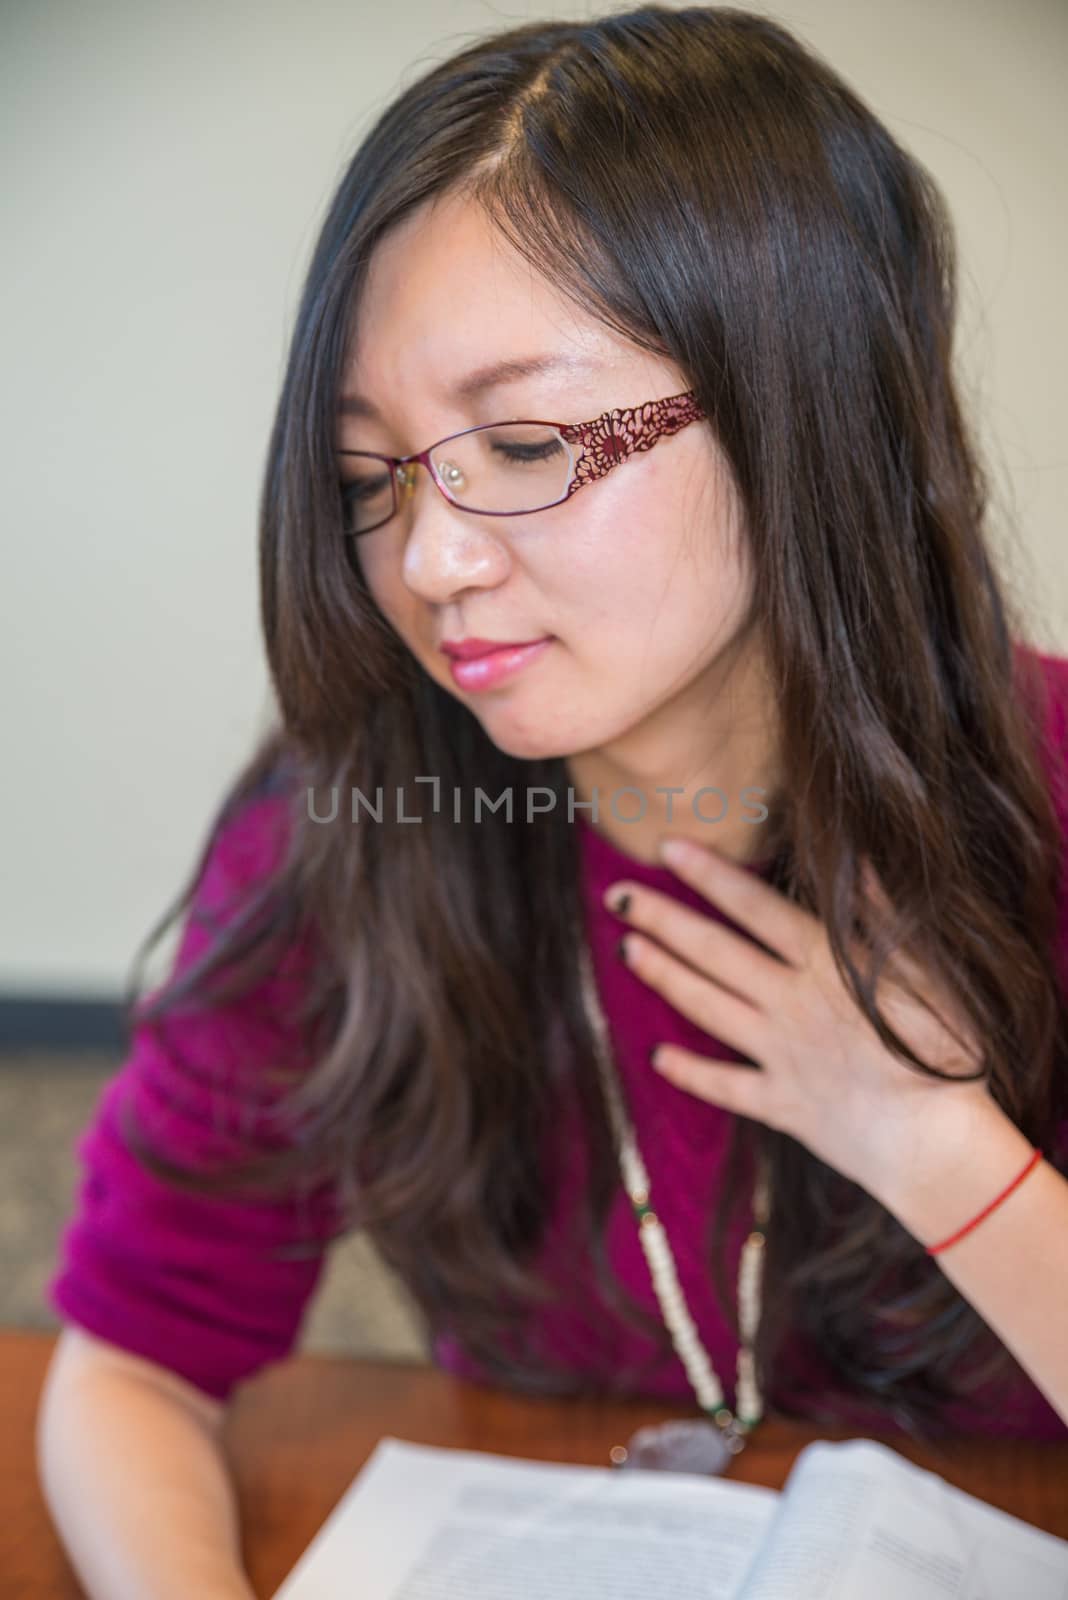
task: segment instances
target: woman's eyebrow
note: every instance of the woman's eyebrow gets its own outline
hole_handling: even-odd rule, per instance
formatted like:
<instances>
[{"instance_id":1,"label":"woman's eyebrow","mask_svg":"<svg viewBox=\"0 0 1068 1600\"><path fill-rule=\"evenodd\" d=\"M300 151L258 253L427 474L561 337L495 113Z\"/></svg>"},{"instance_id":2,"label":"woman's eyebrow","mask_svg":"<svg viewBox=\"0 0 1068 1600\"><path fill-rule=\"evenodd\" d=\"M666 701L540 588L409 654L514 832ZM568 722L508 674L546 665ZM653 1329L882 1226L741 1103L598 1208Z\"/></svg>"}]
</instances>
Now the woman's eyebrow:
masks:
<instances>
[{"instance_id":1,"label":"woman's eyebrow","mask_svg":"<svg viewBox=\"0 0 1068 1600\"><path fill-rule=\"evenodd\" d=\"M497 387L521 378L550 371L563 371L571 374L579 371L588 372L598 368L603 364L590 356L557 353L524 357L507 358L475 369L450 388L450 397L460 402L468 402ZM378 418L378 411L367 398L354 392L341 396L339 403L339 414L348 416Z\"/></svg>"}]
</instances>

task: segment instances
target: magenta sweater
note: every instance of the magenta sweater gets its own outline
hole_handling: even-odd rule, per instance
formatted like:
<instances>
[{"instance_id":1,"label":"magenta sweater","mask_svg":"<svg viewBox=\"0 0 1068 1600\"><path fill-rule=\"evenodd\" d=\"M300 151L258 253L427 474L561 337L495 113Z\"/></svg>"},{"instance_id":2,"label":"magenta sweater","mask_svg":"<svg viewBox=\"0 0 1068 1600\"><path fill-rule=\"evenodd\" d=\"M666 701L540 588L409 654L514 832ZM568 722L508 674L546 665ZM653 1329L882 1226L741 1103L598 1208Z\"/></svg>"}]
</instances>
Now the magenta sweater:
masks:
<instances>
[{"instance_id":1,"label":"magenta sweater","mask_svg":"<svg viewBox=\"0 0 1068 1600\"><path fill-rule=\"evenodd\" d=\"M235 1110L256 1126L239 1086L250 1062L293 1057L302 1043L281 1025L278 1001L296 993L303 953L299 951L243 1001L173 1019L167 1051L140 1028L120 1069L105 1086L93 1118L75 1146L83 1168L75 1212L64 1231L47 1298L57 1313L105 1339L172 1369L214 1397L225 1399L237 1383L292 1351L325 1262L327 1245L309 1259L285 1258L284 1247L302 1233L310 1216L330 1221L330 1195L321 1194L299 1213L293 1201L240 1201L184 1196L145 1174L123 1147L115 1115L121 1101L131 1099L174 1159L190 1166L237 1150ZM712 917L722 916L665 868L634 861L582 818L584 885L595 971L634 1125L686 1297L729 1404L734 1404L737 1347L704 1264L702 1242L732 1115L675 1087L648 1066L648 1050L657 1041L676 1041L710 1056L736 1060L735 1053L688 1022L615 958L622 925L600 902L606 885L622 876L652 885ZM540 1265L564 1291L559 1301L536 1313L535 1338L550 1358L583 1375L592 1391L649 1361L654 1345L601 1303L577 1237L569 1237L585 1172L584 1146L574 1114L562 1108L559 1129L569 1148L565 1181L554 1198ZM219 836L197 890L197 907L215 906L268 869L282 842L283 811L277 798L253 801ZM960 1430L1065 1440L1068 1429L1033 1385L1026 1381L1007 1388L992 1422L962 1402L945 1415ZM623 1283L654 1316L659 1311L628 1199L620 1188L609 1224L609 1258ZM784 1351L778 1391L803 1410L829 1383L818 1353L795 1340ZM1055 692L1045 748L1058 771L1068 749L1068 660L1042 656ZM696 1405L682 1366L672 1353L634 1384L634 1392ZM440 1338L433 1351L437 1364L464 1377L481 1376L454 1341ZM201 950L209 934L187 917L175 963L180 970ZM730 1235L730 1290L751 1213L739 1205ZM892 1432L890 1423L870 1417L859 1403L838 1407L847 1424ZM1068 882L1063 878L1058 953L1068 983ZM1068 784L1058 777L1055 790L1063 831L1068 835ZM1060 1149L1068 1148L1068 1123L1058 1128Z\"/></svg>"}]
</instances>

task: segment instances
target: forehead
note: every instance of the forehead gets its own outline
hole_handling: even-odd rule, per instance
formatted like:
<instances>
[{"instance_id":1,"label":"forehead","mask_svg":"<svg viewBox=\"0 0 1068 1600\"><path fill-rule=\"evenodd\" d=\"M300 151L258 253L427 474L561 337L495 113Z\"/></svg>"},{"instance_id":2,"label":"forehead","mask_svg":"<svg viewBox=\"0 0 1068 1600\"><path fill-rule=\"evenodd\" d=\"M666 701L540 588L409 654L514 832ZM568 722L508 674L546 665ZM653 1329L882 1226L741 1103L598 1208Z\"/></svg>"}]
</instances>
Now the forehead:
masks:
<instances>
[{"instance_id":1,"label":"forehead","mask_svg":"<svg viewBox=\"0 0 1068 1600\"><path fill-rule=\"evenodd\" d=\"M359 305L360 338L370 347L379 332L395 332L394 323L410 323L413 333L447 336L452 328L462 327L469 334L477 328L495 328L503 321L520 328L562 325L562 331L583 328L593 338L600 326L554 288L498 230L479 204L452 194L429 199L395 226L374 247Z\"/></svg>"},{"instance_id":2,"label":"forehead","mask_svg":"<svg viewBox=\"0 0 1068 1600\"><path fill-rule=\"evenodd\" d=\"M596 377L634 354L611 331L554 288L497 230L481 207L469 200L443 195L423 204L390 231L375 247L356 309L354 332L346 358L344 393L358 392L373 403L388 396L398 404L448 396L465 404L479 398L474 379L493 365L542 358L522 376L527 390L543 379L576 387L585 376Z\"/></svg>"}]
</instances>

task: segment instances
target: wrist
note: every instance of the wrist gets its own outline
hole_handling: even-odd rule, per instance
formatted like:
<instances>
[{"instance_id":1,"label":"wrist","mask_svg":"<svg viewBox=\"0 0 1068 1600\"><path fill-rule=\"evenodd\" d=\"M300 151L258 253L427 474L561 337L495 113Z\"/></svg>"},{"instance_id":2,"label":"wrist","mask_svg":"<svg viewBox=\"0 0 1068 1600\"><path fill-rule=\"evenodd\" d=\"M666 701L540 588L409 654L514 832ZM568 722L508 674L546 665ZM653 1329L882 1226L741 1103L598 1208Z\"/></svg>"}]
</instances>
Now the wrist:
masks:
<instances>
[{"instance_id":1,"label":"wrist","mask_svg":"<svg viewBox=\"0 0 1068 1600\"><path fill-rule=\"evenodd\" d=\"M975 1217L1017 1176L1032 1155L1033 1145L985 1090L973 1095L949 1086L944 1092L936 1088L922 1119L899 1136L893 1158L885 1163L880 1181L871 1192L925 1248L941 1242Z\"/></svg>"}]
</instances>

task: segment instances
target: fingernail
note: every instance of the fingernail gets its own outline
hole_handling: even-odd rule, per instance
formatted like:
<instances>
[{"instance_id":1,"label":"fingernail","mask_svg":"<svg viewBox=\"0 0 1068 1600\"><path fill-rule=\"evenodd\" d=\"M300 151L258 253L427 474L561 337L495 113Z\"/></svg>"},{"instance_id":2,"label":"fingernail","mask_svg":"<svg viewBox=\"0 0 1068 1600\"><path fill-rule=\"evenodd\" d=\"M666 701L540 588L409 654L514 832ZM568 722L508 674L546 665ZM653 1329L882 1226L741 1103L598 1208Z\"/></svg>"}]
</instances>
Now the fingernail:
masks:
<instances>
[{"instance_id":1,"label":"fingernail","mask_svg":"<svg viewBox=\"0 0 1068 1600\"><path fill-rule=\"evenodd\" d=\"M624 936L618 943L616 949L617 957L626 964L628 958L626 944L626 939Z\"/></svg>"},{"instance_id":2,"label":"fingernail","mask_svg":"<svg viewBox=\"0 0 1068 1600\"><path fill-rule=\"evenodd\" d=\"M626 891L622 891L617 895L610 897L608 902L610 910L619 915L625 915L628 910L631 903L631 894Z\"/></svg>"}]
</instances>

